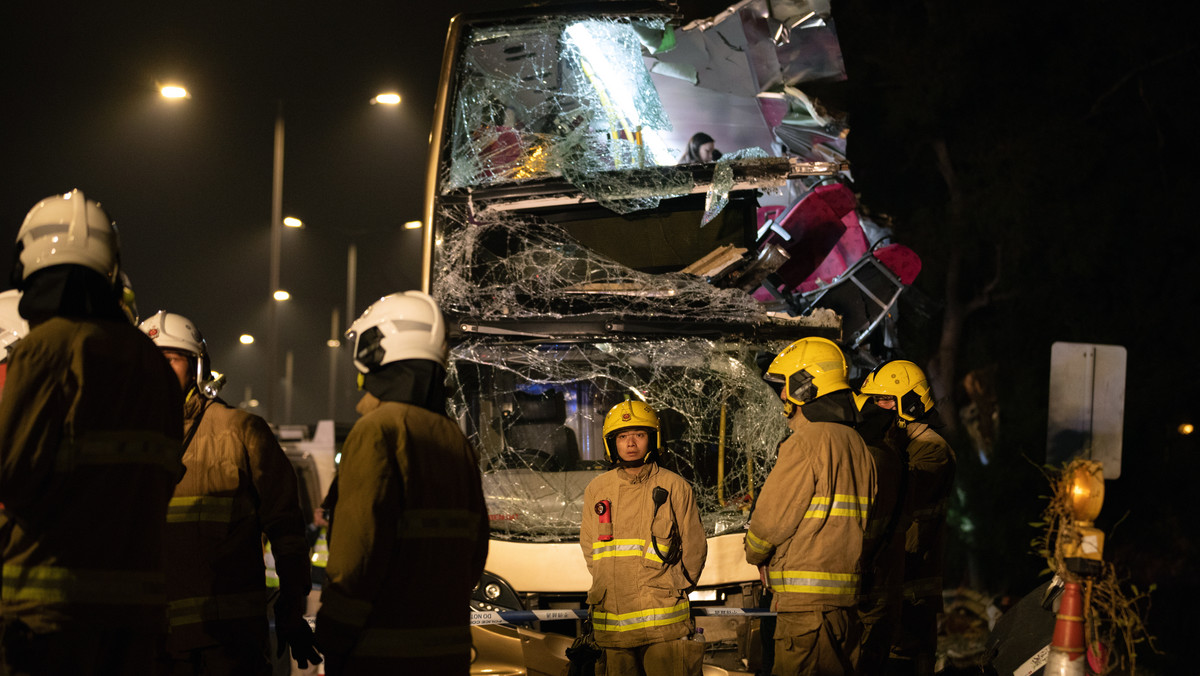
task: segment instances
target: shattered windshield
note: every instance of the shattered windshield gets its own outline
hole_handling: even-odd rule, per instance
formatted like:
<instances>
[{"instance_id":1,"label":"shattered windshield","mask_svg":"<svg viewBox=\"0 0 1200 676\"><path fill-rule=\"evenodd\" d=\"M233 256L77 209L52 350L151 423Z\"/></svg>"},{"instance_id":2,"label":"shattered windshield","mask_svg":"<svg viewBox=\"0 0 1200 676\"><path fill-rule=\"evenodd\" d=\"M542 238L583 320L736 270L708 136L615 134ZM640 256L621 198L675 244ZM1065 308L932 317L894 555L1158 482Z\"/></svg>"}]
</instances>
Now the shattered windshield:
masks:
<instances>
[{"instance_id":1,"label":"shattered windshield","mask_svg":"<svg viewBox=\"0 0 1200 676\"><path fill-rule=\"evenodd\" d=\"M541 542L578 538L584 487L608 467L601 434L608 409L625 399L641 399L656 409L661 420L662 464L692 482L706 531L711 536L743 528L754 491L764 480L787 428L778 397L762 380L758 359L807 334L841 339L841 318L832 310L779 313L753 294L788 257L781 246L764 245L763 200L782 205L843 166L837 153L812 148L836 145L838 134L826 126L804 154L779 155L768 119L783 98L756 98L755 81L790 87L799 78L838 75L841 59L822 42L807 60L777 58L770 79L747 62L746 36L764 10L756 0L710 31L681 32L661 17L546 17L466 25L460 39L444 116L431 221L431 291L445 314L451 343L450 409L478 451L494 537ZM689 135L720 120L721 158L712 164L680 158ZM697 87L712 80L716 67L738 90ZM712 68L686 62L699 53ZM812 34L827 40L830 34L821 23ZM728 76L739 59L746 76ZM794 77L788 69L802 63L806 74ZM796 185L797 174L814 180Z\"/></svg>"},{"instance_id":2,"label":"shattered windshield","mask_svg":"<svg viewBox=\"0 0 1200 676\"><path fill-rule=\"evenodd\" d=\"M615 404L631 398L647 401L659 413L663 446L661 464L692 482L706 531L712 535L742 528L754 489L765 477L786 427L777 396L762 380L750 344L684 339L651 341L592 343L568 345L503 345L484 340L460 344L454 351L452 411L481 451L484 488L495 536L534 541L573 540L578 534L584 488L594 477L608 469L601 430L606 412Z\"/></svg>"}]
</instances>

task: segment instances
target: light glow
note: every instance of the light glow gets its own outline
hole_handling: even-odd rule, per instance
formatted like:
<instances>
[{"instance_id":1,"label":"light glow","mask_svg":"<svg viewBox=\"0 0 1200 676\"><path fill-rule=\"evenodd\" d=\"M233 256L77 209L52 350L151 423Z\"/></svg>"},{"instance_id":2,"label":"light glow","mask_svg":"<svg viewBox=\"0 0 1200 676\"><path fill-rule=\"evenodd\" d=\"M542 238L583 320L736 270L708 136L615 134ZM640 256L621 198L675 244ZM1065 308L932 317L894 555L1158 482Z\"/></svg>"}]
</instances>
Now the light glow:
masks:
<instances>
[{"instance_id":1,"label":"light glow","mask_svg":"<svg viewBox=\"0 0 1200 676\"><path fill-rule=\"evenodd\" d=\"M290 299L290 294L285 290L281 290L274 291L273 298L277 301L285 301Z\"/></svg>"},{"instance_id":2,"label":"light glow","mask_svg":"<svg viewBox=\"0 0 1200 676\"><path fill-rule=\"evenodd\" d=\"M289 216L283 219L283 224L287 227L296 228L300 228L304 226L303 221L297 218Z\"/></svg>"},{"instance_id":3,"label":"light glow","mask_svg":"<svg viewBox=\"0 0 1200 676\"><path fill-rule=\"evenodd\" d=\"M239 338L239 342L244 345L248 345L253 344L255 340L253 336L249 334L242 334Z\"/></svg>"},{"instance_id":4,"label":"light glow","mask_svg":"<svg viewBox=\"0 0 1200 676\"><path fill-rule=\"evenodd\" d=\"M404 228L409 230L420 229L423 225L420 220L412 220L414 221L409 221L404 224Z\"/></svg>"},{"instance_id":5,"label":"light glow","mask_svg":"<svg viewBox=\"0 0 1200 676\"><path fill-rule=\"evenodd\" d=\"M1178 426L1178 430L1179 434L1186 436L1191 434L1194 432L1194 428L1193 424L1189 423L1184 423Z\"/></svg>"},{"instance_id":6,"label":"light glow","mask_svg":"<svg viewBox=\"0 0 1200 676\"><path fill-rule=\"evenodd\" d=\"M165 85L160 88L160 95L165 98L170 99L181 99L190 98L190 94L184 87L176 85Z\"/></svg>"},{"instance_id":7,"label":"light glow","mask_svg":"<svg viewBox=\"0 0 1200 676\"><path fill-rule=\"evenodd\" d=\"M380 93L371 100L372 105L397 105L401 102L401 98L398 93L390 92Z\"/></svg>"}]
</instances>

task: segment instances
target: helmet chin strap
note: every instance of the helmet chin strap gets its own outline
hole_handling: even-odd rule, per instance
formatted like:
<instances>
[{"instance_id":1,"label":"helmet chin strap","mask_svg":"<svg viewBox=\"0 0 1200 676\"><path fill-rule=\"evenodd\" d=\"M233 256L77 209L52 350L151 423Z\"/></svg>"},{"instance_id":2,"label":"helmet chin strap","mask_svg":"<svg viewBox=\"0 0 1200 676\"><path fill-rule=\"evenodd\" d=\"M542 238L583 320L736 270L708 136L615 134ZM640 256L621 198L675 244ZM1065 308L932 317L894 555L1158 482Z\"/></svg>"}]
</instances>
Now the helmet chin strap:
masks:
<instances>
[{"instance_id":1,"label":"helmet chin strap","mask_svg":"<svg viewBox=\"0 0 1200 676\"><path fill-rule=\"evenodd\" d=\"M645 465L649 452L648 452L640 458L635 460L627 460L619 459L617 465L622 468L632 469L641 467Z\"/></svg>"},{"instance_id":2,"label":"helmet chin strap","mask_svg":"<svg viewBox=\"0 0 1200 676\"><path fill-rule=\"evenodd\" d=\"M784 400L784 405L783 416L786 418L791 418L797 407L792 401L788 400Z\"/></svg>"}]
</instances>

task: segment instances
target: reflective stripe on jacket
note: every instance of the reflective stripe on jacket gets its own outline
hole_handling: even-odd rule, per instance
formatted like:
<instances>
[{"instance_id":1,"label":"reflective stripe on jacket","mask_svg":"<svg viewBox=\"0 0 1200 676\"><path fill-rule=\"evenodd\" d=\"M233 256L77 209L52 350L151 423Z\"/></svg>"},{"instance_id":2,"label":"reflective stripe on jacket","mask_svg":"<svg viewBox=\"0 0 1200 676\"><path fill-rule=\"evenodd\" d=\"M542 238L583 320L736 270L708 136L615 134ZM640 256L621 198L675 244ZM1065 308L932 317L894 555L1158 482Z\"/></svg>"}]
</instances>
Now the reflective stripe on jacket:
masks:
<instances>
[{"instance_id":1,"label":"reflective stripe on jacket","mask_svg":"<svg viewBox=\"0 0 1200 676\"><path fill-rule=\"evenodd\" d=\"M184 406L186 428L199 424L182 458L187 472L176 487L167 514L167 587L172 630L167 647L176 652L227 642L232 634L266 644L266 588L264 569L263 533L267 536L280 593L289 599L280 606L302 612L311 583L304 518L299 501L295 471L265 420L229 405L219 399L206 400L193 389Z\"/></svg>"},{"instance_id":2,"label":"reflective stripe on jacket","mask_svg":"<svg viewBox=\"0 0 1200 676\"><path fill-rule=\"evenodd\" d=\"M623 469L614 469L593 479L585 490L579 544L594 580L588 597L597 644L604 647L630 647L683 637L691 632L690 609L684 592L700 577L707 555L707 542L691 485L677 474L648 462L635 478ZM607 512L611 522L611 532L601 532L597 505L603 500L609 500ZM655 514L653 491L657 486L667 490L667 499ZM678 533L680 553L672 553L671 536L673 528ZM601 535L612 535L612 540L600 540Z\"/></svg>"},{"instance_id":3,"label":"reflective stripe on jacket","mask_svg":"<svg viewBox=\"0 0 1200 676\"><path fill-rule=\"evenodd\" d=\"M745 541L746 560L753 565L767 564L769 585L774 592L774 609L782 612L806 610L822 606L851 606L858 600L861 581L861 558L870 508L876 492L876 473L874 460L863 439L850 427L837 423L807 421L801 407L788 422L793 433L779 447L777 460L761 490L753 511Z\"/></svg>"},{"instance_id":4,"label":"reflective stripe on jacket","mask_svg":"<svg viewBox=\"0 0 1200 676\"><path fill-rule=\"evenodd\" d=\"M166 632L162 553L167 504L181 470L182 398L177 377L151 340L127 322L53 318L34 327L25 339L10 348L4 396L0 401L0 501L5 505L0 530L5 532L0 613L7 619L20 619L40 634L73 626L125 627L135 631Z\"/></svg>"},{"instance_id":5,"label":"reflective stripe on jacket","mask_svg":"<svg viewBox=\"0 0 1200 676\"><path fill-rule=\"evenodd\" d=\"M338 480L339 492L316 632L323 652L341 656L348 668L368 673L465 673L470 660L469 601L487 558L489 525L476 453L453 420L414 405L380 401L367 393L358 408L362 415L343 444Z\"/></svg>"}]
</instances>

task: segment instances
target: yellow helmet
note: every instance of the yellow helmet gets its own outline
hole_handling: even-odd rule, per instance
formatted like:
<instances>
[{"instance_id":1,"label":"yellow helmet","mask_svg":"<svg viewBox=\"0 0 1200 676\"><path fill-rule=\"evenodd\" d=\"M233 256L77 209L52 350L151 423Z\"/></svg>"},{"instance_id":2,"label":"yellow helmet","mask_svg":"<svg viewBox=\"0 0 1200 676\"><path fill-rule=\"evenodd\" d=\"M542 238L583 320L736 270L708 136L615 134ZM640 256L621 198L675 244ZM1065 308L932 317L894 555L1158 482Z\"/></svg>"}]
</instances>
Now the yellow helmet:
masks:
<instances>
[{"instance_id":1,"label":"yellow helmet","mask_svg":"<svg viewBox=\"0 0 1200 676\"><path fill-rule=\"evenodd\" d=\"M847 366L843 352L834 342L824 338L808 337L795 341L776 356L767 369L764 379L771 383L781 385L788 402L801 406L821 396L849 388L847 380Z\"/></svg>"},{"instance_id":2,"label":"yellow helmet","mask_svg":"<svg viewBox=\"0 0 1200 676\"><path fill-rule=\"evenodd\" d=\"M897 415L905 421L913 421L923 418L932 410L935 404L925 373L915 363L905 360L894 360L882 364L869 374L860 389L861 394L894 396L897 402Z\"/></svg>"},{"instance_id":3,"label":"yellow helmet","mask_svg":"<svg viewBox=\"0 0 1200 676\"><path fill-rule=\"evenodd\" d=\"M661 435L659 431L659 419L655 410L646 403L639 401L624 401L611 408L606 415L602 431L606 457L611 462L616 462L621 458L615 448L615 438L617 433L628 428L646 428L652 431L653 437L650 441L647 457L653 456L656 449L661 450Z\"/></svg>"}]
</instances>

